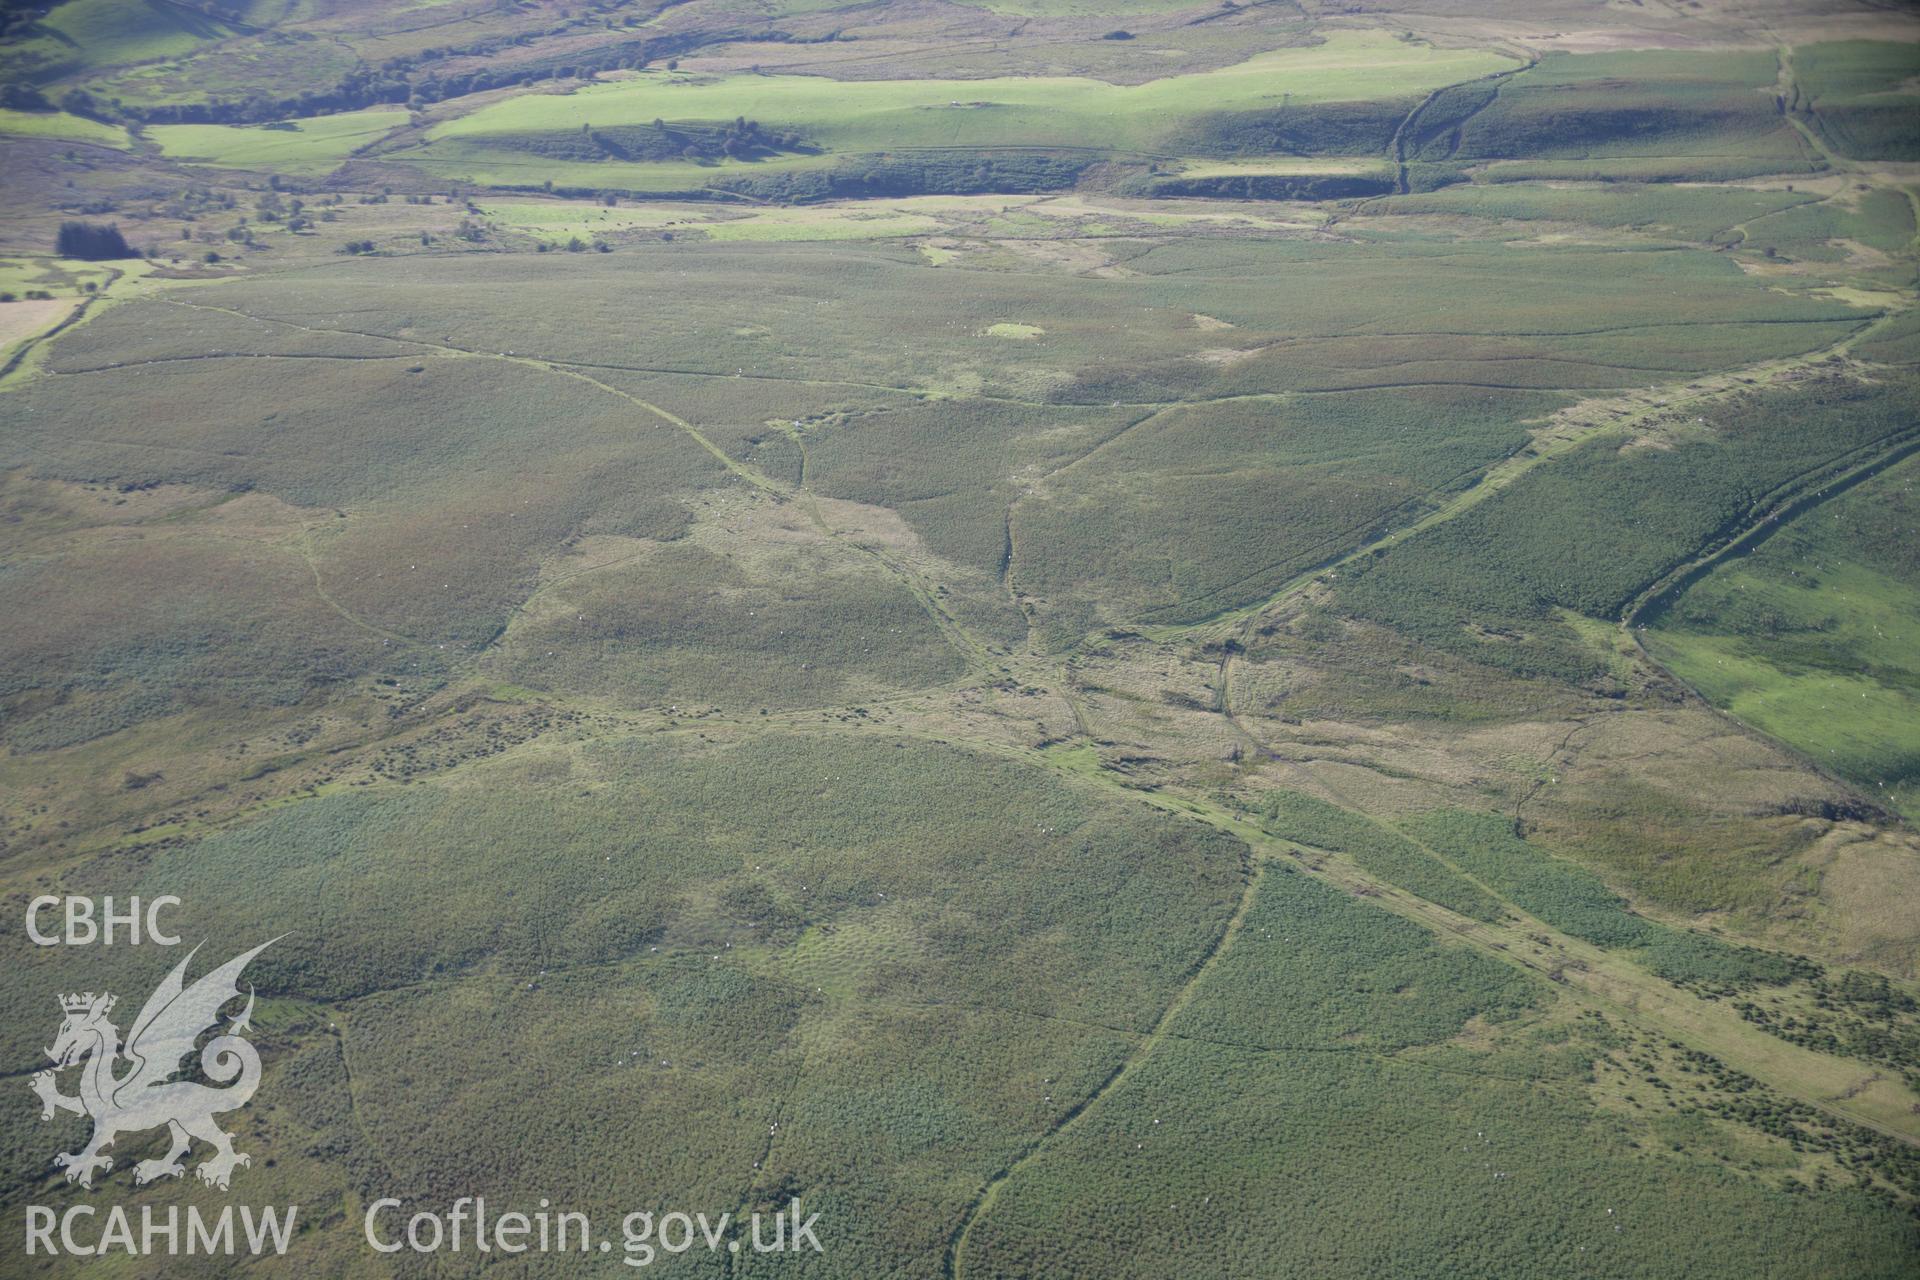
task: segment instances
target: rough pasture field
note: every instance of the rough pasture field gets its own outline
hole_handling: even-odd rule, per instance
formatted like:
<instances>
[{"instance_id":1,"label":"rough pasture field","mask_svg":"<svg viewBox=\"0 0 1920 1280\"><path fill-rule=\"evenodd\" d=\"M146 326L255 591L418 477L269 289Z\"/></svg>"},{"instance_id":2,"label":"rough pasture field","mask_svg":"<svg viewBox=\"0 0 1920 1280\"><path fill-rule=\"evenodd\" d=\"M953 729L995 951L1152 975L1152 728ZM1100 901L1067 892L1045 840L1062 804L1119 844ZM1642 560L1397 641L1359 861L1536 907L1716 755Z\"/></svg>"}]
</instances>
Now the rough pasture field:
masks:
<instances>
[{"instance_id":1,"label":"rough pasture field","mask_svg":"<svg viewBox=\"0 0 1920 1280\"><path fill-rule=\"evenodd\" d=\"M1338 591L1353 612L1414 632L1433 643L1523 672L1594 678L1606 674L1610 657L1554 611L1562 609L1595 620L1627 619L1641 595L1683 565L1697 548L1715 549L1752 523L1767 521L1860 465L1911 447L1914 437L1912 383L1902 376L1882 385L1826 387L1742 396L1717 409L1738 425L1718 435L1688 429L1712 425L1704 416L1671 424L1667 441L1605 433L1578 447L1553 468L1540 468L1487 502L1361 566ZM1818 412L1826 429L1817 439L1801 429L1807 413Z\"/></svg>"},{"instance_id":2,"label":"rough pasture field","mask_svg":"<svg viewBox=\"0 0 1920 1280\"><path fill-rule=\"evenodd\" d=\"M294 174L320 174L334 169L355 150L373 142L406 122L406 113L397 109L377 108L364 111L317 117L275 126L172 125L155 127L148 133L167 155L186 162Z\"/></svg>"},{"instance_id":3,"label":"rough pasture field","mask_svg":"<svg viewBox=\"0 0 1920 1280\"><path fill-rule=\"evenodd\" d=\"M1909 461L1876 476L1851 493L1789 524L1763 544L1747 548L1687 590L1650 628L1650 645L1672 669L1717 704L1806 752L1909 815L1913 811L1916 760L1913 627L1916 608L1913 551L1915 465Z\"/></svg>"},{"instance_id":4,"label":"rough pasture field","mask_svg":"<svg viewBox=\"0 0 1920 1280\"><path fill-rule=\"evenodd\" d=\"M178 932L224 954L279 936L248 972L263 1083L233 1116L235 1202L301 1206L286 1257L193 1259L185 1274L412 1276L579 1270L575 1256L375 1253L363 1236L367 1205L566 1207L612 1238L623 1213L817 1213L823 1253L777 1259L698 1246L652 1265L696 1276L1908 1276L1920 1251L1920 837L1914 829L1917 180L1909 159L1920 22L1851 0L1295 5L1089 0L178 4L68 0L0 18L0 904L16 922L36 895L179 896ZM131 1014L178 953L40 946L2 928L0 1209L221 1205L196 1178L133 1180L165 1139L127 1134L88 1189L49 1162L88 1128L29 1099L61 992L111 990ZM33 1247L33 1274L88 1274L101 1261Z\"/></svg>"},{"instance_id":5,"label":"rough pasture field","mask_svg":"<svg viewBox=\"0 0 1920 1280\"><path fill-rule=\"evenodd\" d=\"M181 5L116 5L108 0L77 0L46 13L21 42L11 43L5 53L8 69L43 75L104 64L149 62L188 55L209 44L238 34L277 7L265 0L226 6L219 14L197 13Z\"/></svg>"},{"instance_id":6,"label":"rough pasture field","mask_svg":"<svg viewBox=\"0 0 1920 1280\"><path fill-rule=\"evenodd\" d=\"M1920 101L1913 75L1913 60L1900 48L1850 41L1817 44L1795 53L1793 67L1803 91L1792 102L1792 108L1805 114L1834 148L1851 157L1874 160L1914 160L1911 132L1904 124Z\"/></svg>"},{"instance_id":7,"label":"rough pasture field","mask_svg":"<svg viewBox=\"0 0 1920 1280\"><path fill-rule=\"evenodd\" d=\"M1551 54L1504 82L1445 91L1415 123L1413 157L1425 160L1622 156L1737 155L1773 166L1759 172L1788 172L1805 167L1814 154L1768 94L1778 78L1777 58L1770 50L1717 53L1648 51L1586 55Z\"/></svg>"},{"instance_id":8,"label":"rough pasture field","mask_svg":"<svg viewBox=\"0 0 1920 1280\"><path fill-rule=\"evenodd\" d=\"M68 141L89 142L124 148L128 140L123 129L97 121L58 112L41 112L0 110L0 134Z\"/></svg>"},{"instance_id":9,"label":"rough pasture field","mask_svg":"<svg viewBox=\"0 0 1920 1280\"><path fill-rule=\"evenodd\" d=\"M63 345L48 366L58 380L21 401L35 450L72 453L62 479L260 486L300 508L346 509L313 540L318 572L344 575L339 604L372 626L468 653L492 640L532 579L481 547L502 537L501 556L555 556L581 534L657 536L678 526L676 492L729 478L695 438L701 428L758 427L759 447L782 448L777 405L734 411L736 393L793 387L810 402L793 439L808 484L828 496L895 507L932 553L1003 579L1055 644L1105 621L1189 621L1253 602L1295 573L1354 548L1382 521L1411 516L1527 442L1529 426L1566 403L1548 388L1703 369L1702 356L1748 362L1820 348L1861 324L1855 306L1766 288L1711 254L1606 254L1612 283L1569 325L1551 300L1594 275L1598 259L1573 251L1322 242L1296 236L1231 243L1192 237L1141 246L1117 278L956 270L872 248L655 243L602 267L601 256L343 263L304 272L298 291L240 283L199 286L113 311ZM416 436L335 439L338 429L364 431L371 414L279 415L290 450L234 451L221 434L245 429L256 376L231 377L244 358L292 405L417 401L419 427L445 442L423 452ZM555 497L506 527L480 492L434 501L445 479L514 457L544 457ZM627 443L681 459L618 500L640 517L600 514L596 492ZM137 386L149 411L107 445L146 443L139 467L102 471L98 443L104 407ZM484 278L532 304L510 332L465 306L466 285ZM556 411L606 434L558 472L542 423ZM406 311L370 309L399 271L418 281ZM399 537L414 540L426 567L378 570ZM450 395L476 397L460 428L435 428ZM874 340L899 324L920 327L923 341L903 349ZM302 455L368 459L365 473L295 462ZM1650 325L1637 309L1650 287L1675 303ZM415 593L437 571L455 617ZM1015 347L989 331L1007 321L1040 331ZM1389 293L1409 299L1386 321L1372 299ZM458 551L447 541L471 525L483 540ZM1687 349L1670 340L1676 325L1703 336ZM1131 317L1117 334L1102 319L1117 309Z\"/></svg>"},{"instance_id":10,"label":"rough pasture field","mask_svg":"<svg viewBox=\"0 0 1920 1280\"><path fill-rule=\"evenodd\" d=\"M494 763L450 787L345 789L178 849L152 876L202 895L238 879L265 895L223 893L226 929L253 928L264 912L307 939L281 960L286 1091L300 1102L272 1127L348 1122L381 1139L347 1176L368 1196L397 1178L427 1197L455 1187L506 1200L547 1195L616 1214L634 1182L668 1185L731 1208L777 1196L783 1183L831 1184L843 1225L842 1250L913 1265L938 1252L948 1222L1029 1131L1109 1074L1224 927L1243 878L1243 847L1195 823L1140 814L1130 802L1009 763L931 745L775 734L723 747L674 732L593 742ZM566 1068L549 1083L506 1076L474 1051L475 1015L486 1019L484 1037ZM319 888L362 923L347 951L300 927ZM591 1144L534 1123L556 1105L627 1117ZM531 855L541 862L540 889L501 918L492 885ZM319 1152L289 1161L288 1180L323 1176L330 1161ZM434 873L426 881L387 855L397 837ZM310 1025L319 1004L352 1042ZM488 1135L502 1126L528 1134L509 1149ZM11 1151L40 1136L23 1124L8 1132ZM429 938L414 923L429 908L444 924ZM983 837L995 844L997 870L975 861ZM604 904L591 921L576 914L583 896ZM764 1142L769 1123L791 1131L783 1144ZM734 1132L731 1140L700 1140L705 1125Z\"/></svg>"},{"instance_id":11,"label":"rough pasture field","mask_svg":"<svg viewBox=\"0 0 1920 1280\"><path fill-rule=\"evenodd\" d=\"M1754 1267L1788 1247L1831 1256L1834 1267L1874 1274L1881 1247L1866 1241L1879 1227L1813 1214L1735 1234L1720 1226L1753 1192L1740 1175L1719 1171L1678 1184L1671 1142L1646 1141L1663 1132L1729 1156L1737 1140L1688 1097L1615 1111L1594 1109L1595 1064L1635 1055L1610 1019L1543 1020L1534 986L1500 965L1438 942L1416 926L1381 923L1372 910L1281 866L1264 871L1232 952L1204 979L1150 1056L1079 1122L1014 1172L965 1244L960 1274L1039 1270L1089 1236L1117 1238L1120 1275L1157 1275L1155 1255L1174 1249L1226 1274L1258 1274L1266 1258L1328 1274L1534 1274L1539 1256L1593 1253L1611 1274L1656 1276L1744 1257ZM1223 1185L1261 1211L1230 1230L1208 1220ZM1352 1152L1335 1184L1317 1166L1276 1153L1332 1149ZM1367 1205L1404 1198L1405 1215L1385 1234ZM1507 1230L1466 1229L1492 1215Z\"/></svg>"}]
</instances>

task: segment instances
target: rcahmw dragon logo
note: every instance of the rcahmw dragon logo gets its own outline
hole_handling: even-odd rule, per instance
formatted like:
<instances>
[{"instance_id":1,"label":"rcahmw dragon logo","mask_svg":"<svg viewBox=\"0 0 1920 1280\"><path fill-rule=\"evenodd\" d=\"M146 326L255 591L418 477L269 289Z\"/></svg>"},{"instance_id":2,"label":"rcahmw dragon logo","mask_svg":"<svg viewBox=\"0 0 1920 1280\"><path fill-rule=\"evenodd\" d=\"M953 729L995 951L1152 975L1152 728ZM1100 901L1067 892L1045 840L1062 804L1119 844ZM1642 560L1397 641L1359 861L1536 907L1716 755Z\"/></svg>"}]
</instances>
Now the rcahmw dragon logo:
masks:
<instances>
[{"instance_id":1,"label":"rcahmw dragon logo","mask_svg":"<svg viewBox=\"0 0 1920 1280\"><path fill-rule=\"evenodd\" d=\"M235 1151L230 1137L214 1122L214 1116L240 1108L255 1094L262 1072L258 1051L240 1034L249 1028L254 999L249 986L246 1008L200 1050L201 1070L222 1089L174 1077L202 1034L218 1025L221 1008L241 995L236 982L244 967L272 941L241 955L186 986L182 978L198 947L179 963L146 1001L122 1045L117 1027L108 1019L117 998L92 992L59 997L65 1019L48 1056L56 1065L33 1076L30 1084L43 1103L42 1120L51 1120L58 1110L87 1115L95 1122L91 1139L82 1150L53 1157L69 1181L91 1188L94 1174L112 1168L112 1159L100 1153L121 1135L167 1126L173 1145L163 1158L139 1161L134 1170L137 1184L186 1172L182 1159L196 1138L215 1148L195 1169L202 1182L226 1190L235 1166L250 1164L250 1157ZM77 1065L80 1069L79 1094L74 1097L61 1093L56 1073Z\"/></svg>"}]
</instances>

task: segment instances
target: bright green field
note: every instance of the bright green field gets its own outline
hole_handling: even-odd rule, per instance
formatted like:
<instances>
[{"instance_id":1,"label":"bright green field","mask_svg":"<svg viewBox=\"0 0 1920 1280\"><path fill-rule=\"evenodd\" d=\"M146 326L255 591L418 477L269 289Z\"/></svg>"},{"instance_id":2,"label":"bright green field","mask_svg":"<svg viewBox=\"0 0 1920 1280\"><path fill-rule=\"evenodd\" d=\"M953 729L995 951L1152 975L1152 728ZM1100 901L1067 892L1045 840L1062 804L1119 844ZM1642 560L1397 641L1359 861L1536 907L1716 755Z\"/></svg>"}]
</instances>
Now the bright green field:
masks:
<instances>
[{"instance_id":1,"label":"bright green field","mask_svg":"<svg viewBox=\"0 0 1920 1280\"><path fill-rule=\"evenodd\" d=\"M1695 586L1646 636L1654 653L1719 707L1789 743L1912 816L1920 816L1920 566L1911 536L1920 507L1920 465L1909 460L1845 497L1806 516L1754 553L1730 563Z\"/></svg>"},{"instance_id":2,"label":"bright green field","mask_svg":"<svg viewBox=\"0 0 1920 1280\"><path fill-rule=\"evenodd\" d=\"M184 161L231 168L268 168L289 173L315 174L328 171L346 159L352 151L407 121L407 112L397 108L377 108L294 121L292 130L220 125L171 125L154 127L147 132L169 157Z\"/></svg>"},{"instance_id":3,"label":"bright green field","mask_svg":"<svg viewBox=\"0 0 1920 1280\"><path fill-rule=\"evenodd\" d=\"M55 140L96 143L121 148L128 146L128 136L123 128L64 113L44 112L28 112L0 109L0 134Z\"/></svg>"},{"instance_id":4,"label":"bright green field","mask_svg":"<svg viewBox=\"0 0 1920 1280\"><path fill-rule=\"evenodd\" d=\"M1205 112L1253 111L1309 102L1353 100L1414 94L1509 67L1510 59L1489 52L1432 49L1375 33L1338 33L1319 46L1270 52L1221 70L1124 86L1078 77L840 82L814 76L736 76L721 78L655 75L563 96L525 96L490 106L432 130L435 141L518 133L577 131L584 125L644 124L658 117L671 122L716 121L746 116L774 129L796 129L827 150L850 151L902 147L1067 146L1151 150L1186 120Z\"/></svg>"}]
</instances>

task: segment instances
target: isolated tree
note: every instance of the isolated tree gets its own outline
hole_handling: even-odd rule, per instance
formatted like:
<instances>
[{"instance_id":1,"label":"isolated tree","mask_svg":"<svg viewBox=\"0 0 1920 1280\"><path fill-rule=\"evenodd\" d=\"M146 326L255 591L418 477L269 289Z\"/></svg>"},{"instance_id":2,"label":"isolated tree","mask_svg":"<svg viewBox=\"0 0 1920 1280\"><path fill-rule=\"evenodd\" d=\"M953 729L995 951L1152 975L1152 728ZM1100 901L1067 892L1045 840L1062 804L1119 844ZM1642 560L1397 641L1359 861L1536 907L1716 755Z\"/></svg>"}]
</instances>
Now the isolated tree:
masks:
<instances>
[{"instance_id":1,"label":"isolated tree","mask_svg":"<svg viewBox=\"0 0 1920 1280\"><path fill-rule=\"evenodd\" d=\"M56 251L59 256L88 260L104 260L136 257L140 256L127 242L116 224L101 225L79 221L66 221L61 224L57 234Z\"/></svg>"}]
</instances>

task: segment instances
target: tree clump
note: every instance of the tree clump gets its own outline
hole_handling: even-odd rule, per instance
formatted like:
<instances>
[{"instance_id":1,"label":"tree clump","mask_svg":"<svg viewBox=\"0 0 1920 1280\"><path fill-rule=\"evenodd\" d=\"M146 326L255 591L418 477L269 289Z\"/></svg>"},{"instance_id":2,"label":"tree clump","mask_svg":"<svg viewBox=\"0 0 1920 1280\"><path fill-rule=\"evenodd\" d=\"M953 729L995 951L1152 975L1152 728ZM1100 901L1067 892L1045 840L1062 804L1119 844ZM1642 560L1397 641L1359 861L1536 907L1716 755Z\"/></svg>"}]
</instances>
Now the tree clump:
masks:
<instances>
[{"instance_id":1,"label":"tree clump","mask_svg":"<svg viewBox=\"0 0 1920 1280\"><path fill-rule=\"evenodd\" d=\"M56 253L61 257L86 260L105 260L129 258L141 256L128 243L116 224L101 225L80 221L66 221L61 224L56 238Z\"/></svg>"}]
</instances>

